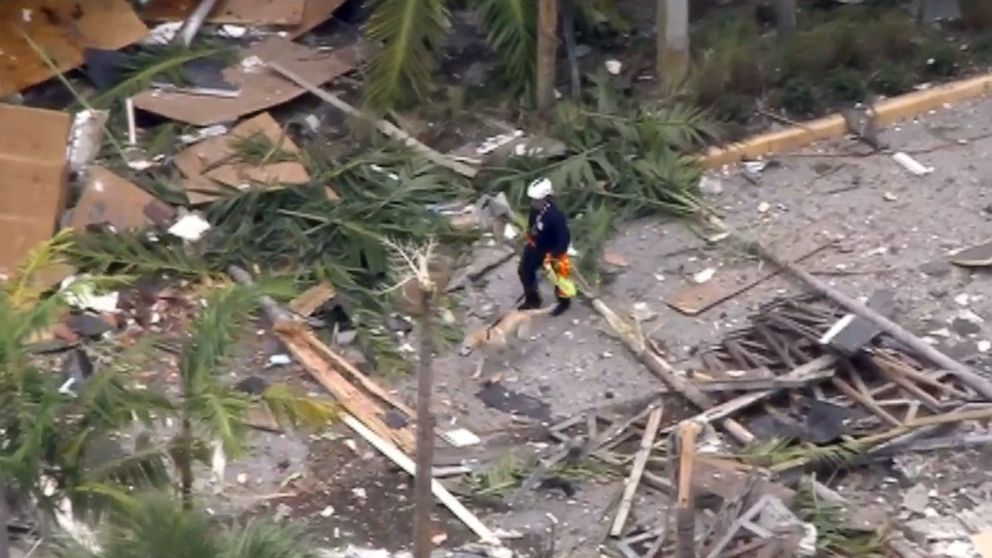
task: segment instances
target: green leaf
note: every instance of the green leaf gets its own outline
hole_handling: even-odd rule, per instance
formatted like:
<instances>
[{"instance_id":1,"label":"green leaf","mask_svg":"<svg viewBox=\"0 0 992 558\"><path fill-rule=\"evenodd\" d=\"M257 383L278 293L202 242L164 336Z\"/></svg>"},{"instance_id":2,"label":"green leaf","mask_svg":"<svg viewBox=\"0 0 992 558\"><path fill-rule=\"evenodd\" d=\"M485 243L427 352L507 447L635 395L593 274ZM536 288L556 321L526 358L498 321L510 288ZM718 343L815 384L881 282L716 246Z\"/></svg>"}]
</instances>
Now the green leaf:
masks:
<instances>
[{"instance_id":1,"label":"green leaf","mask_svg":"<svg viewBox=\"0 0 992 558\"><path fill-rule=\"evenodd\" d=\"M528 92L536 79L537 37L537 3L533 0L478 0L478 9L487 32L487 40L495 53L500 57L507 84L512 92L520 94Z\"/></svg>"},{"instance_id":2,"label":"green leaf","mask_svg":"<svg viewBox=\"0 0 992 558\"><path fill-rule=\"evenodd\" d=\"M365 35L372 42L381 46L379 50L372 56L366 89L366 102L373 110L384 112L396 107L399 102L410 97L425 98L430 86L434 52L443 39L443 35L449 24L449 15L444 0L378 0L366 26Z\"/></svg>"}]
</instances>

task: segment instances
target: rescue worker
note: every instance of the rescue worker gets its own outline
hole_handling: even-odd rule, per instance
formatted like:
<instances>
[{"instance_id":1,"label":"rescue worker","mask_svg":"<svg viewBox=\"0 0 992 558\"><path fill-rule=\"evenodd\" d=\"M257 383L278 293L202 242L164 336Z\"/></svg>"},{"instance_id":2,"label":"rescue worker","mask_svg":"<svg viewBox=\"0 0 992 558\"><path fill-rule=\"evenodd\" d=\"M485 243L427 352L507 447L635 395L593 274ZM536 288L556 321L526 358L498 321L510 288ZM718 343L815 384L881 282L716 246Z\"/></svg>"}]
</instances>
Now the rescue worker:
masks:
<instances>
[{"instance_id":1,"label":"rescue worker","mask_svg":"<svg viewBox=\"0 0 992 558\"><path fill-rule=\"evenodd\" d=\"M541 308L542 302L538 287L538 273L546 264L560 278L567 280L570 275L570 263L568 253L570 242L570 234L566 217L554 202L552 182L545 178L534 181L528 186L527 195L531 202L528 220L528 228L525 238L525 245L518 270L519 276L524 292L524 300L519 309L523 310ZM566 293L556 285L557 306L551 311L551 316L557 316L569 309L572 294Z\"/></svg>"}]
</instances>

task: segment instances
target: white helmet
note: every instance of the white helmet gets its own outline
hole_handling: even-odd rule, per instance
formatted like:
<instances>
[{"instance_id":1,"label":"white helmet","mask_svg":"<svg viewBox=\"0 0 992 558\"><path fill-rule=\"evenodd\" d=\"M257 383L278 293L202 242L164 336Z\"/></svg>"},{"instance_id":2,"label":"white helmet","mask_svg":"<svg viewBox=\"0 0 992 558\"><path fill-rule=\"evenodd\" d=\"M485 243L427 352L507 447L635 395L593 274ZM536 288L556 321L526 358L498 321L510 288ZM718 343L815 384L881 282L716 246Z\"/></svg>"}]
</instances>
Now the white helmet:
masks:
<instances>
[{"instance_id":1,"label":"white helmet","mask_svg":"<svg viewBox=\"0 0 992 558\"><path fill-rule=\"evenodd\" d=\"M545 177L534 181L527 187L527 196L532 199L538 200L543 199L553 194L553 187L551 181Z\"/></svg>"}]
</instances>

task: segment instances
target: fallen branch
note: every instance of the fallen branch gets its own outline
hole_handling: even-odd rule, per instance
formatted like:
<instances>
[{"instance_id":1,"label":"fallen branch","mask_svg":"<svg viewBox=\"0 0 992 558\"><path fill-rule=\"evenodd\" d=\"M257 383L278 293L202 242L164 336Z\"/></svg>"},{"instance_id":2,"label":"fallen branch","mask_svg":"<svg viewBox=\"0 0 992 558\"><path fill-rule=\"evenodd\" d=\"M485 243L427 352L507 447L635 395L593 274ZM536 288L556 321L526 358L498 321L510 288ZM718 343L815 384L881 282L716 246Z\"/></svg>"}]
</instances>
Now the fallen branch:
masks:
<instances>
[{"instance_id":1,"label":"fallen branch","mask_svg":"<svg viewBox=\"0 0 992 558\"><path fill-rule=\"evenodd\" d=\"M613 537L618 537L623 533L623 529L630 512L635 494L652 448L659 428L663 410L659 405L652 410L642 437L641 444L636 456L624 489L623 495L614 521L609 534Z\"/></svg>"},{"instance_id":2,"label":"fallen branch","mask_svg":"<svg viewBox=\"0 0 992 558\"><path fill-rule=\"evenodd\" d=\"M782 259L757 242L744 240L739 235L733 234L737 239L746 243L751 250L800 281L811 290L834 301L853 313L876 324L880 329L936 365L951 372L964 383L987 399L992 400L992 383L974 372L970 368L946 355L896 323L812 275L800 267Z\"/></svg>"},{"instance_id":3,"label":"fallen branch","mask_svg":"<svg viewBox=\"0 0 992 558\"><path fill-rule=\"evenodd\" d=\"M311 83L295 72L274 61L265 61L266 65L281 75L348 115L371 123L382 133L401 142L408 147L417 152L436 164L450 169L469 178L474 177L479 171L475 168L454 160L422 143L394 124L384 119L378 119L361 110L354 107L332 94Z\"/></svg>"}]
</instances>

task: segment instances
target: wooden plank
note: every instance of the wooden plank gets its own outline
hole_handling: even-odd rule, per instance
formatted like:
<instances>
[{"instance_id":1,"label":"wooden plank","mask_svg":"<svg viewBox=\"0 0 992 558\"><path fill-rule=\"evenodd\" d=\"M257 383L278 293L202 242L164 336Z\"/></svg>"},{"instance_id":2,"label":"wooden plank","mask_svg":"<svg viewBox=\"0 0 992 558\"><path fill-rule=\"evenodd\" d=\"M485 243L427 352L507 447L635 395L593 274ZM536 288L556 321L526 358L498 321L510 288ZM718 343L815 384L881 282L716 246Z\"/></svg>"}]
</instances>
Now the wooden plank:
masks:
<instances>
[{"instance_id":1,"label":"wooden plank","mask_svg":"<svg viewBox=\"0 0 992 558\"><path fill-rule=\"evenodd\" d=\"M900 426L902 423L892 415L886 411L872 399L859 391L849 384L839 378L835 377L832 381L835 386L843 393L853 400L866 408L884 422L886 422L893 426Z\"/></svg>"},{"instance_id":2,"label":"wooden plank","mask_svg":"<svg viewBox=\"0 0 992 558\"><path fill-rule=\"evenodd\" d=\"M307 317L311 315L327 301L335 297L336 293L334 287L328 281L324 281L309 288L288 304L290 310L296 314L303 317Z\"/></svg>"},{"instance_id":3,"label":"wooden plank","mask_svg":"<svg viewBox=\"0 0 992 558\"><path fill-rule=\"evenodd\" d=\"M685 421L679 425L678 443L679 447L679 457L677 498L675 507L676 515L676 557L681 558L695 558L695 517L694 500L692 486L693 467L696 451L696 437L700 429L700 425L693 421Z\"/></svg>"},{"instance_id":4,"label":"wooden plank","mask_svg":"<svg viewBox=\"0 0 992 558\"><path fill-rule=\"evenodd\" d=\"M660 424L663 410L660 406L652 410L642 437L641 444L636 456L625 486L622 498L610 532L611 537L618 537L622 534L633 503L634 497L657 434Z\"/></svg>"},{"instance_id":5,"label":"wooden plank","mask_svg":"<svg viewBox=\"0 0 992 558\"><path fill-rule=\"evenodd\" d=\"M874 357L872 361L888 379L892 381L896 384L904 391L917 399L932 412L938 413L942 410L940 402L905 376L900 368L892 363Z\"/></svg>"},{"instance_id":6,"label":"wooden plank","mask_svg":"<svg viewBox=\"0 0 992 558\"><path fill-rule=\"evenodd\" d=\"M684 314L692 316L697 315L724 301L734 297L779 274L779 269L757 266L746 270L722 270L711 280L703 284L690 286L682 290L671 299L664 302ZM804 234L797 240L791 237L788 242L782 241L782 252L789 261L797 262L805 260L827 247L831 243L818 240L815 234Z\"/></svg>"}]
</instances>

